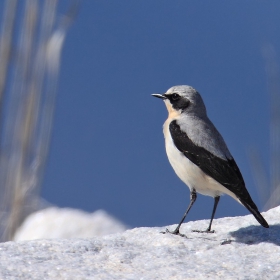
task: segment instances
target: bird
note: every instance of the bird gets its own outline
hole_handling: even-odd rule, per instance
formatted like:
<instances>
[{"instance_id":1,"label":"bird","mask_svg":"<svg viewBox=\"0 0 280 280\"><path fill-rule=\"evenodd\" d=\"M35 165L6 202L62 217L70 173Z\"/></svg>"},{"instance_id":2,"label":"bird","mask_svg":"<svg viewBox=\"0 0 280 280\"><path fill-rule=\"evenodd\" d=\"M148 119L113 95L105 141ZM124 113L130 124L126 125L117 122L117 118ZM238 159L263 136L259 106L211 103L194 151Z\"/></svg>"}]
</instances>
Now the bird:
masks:
<instances>
[{"instance_id":1,"label":"bird","mask_svg":"<svg viewBox=\"0 0 280 280\"><path fill-rule=\"evenodd\" d=\"M208 119L206 108L200 93L192 87L187 85L180 85L169 88L166 93L162 94L157 93L151 95L163 100L167 108L168 113L168 117L163 126L163 132L165 140L165 146L168 159L176 174L190 189L190 202L187 209L178 225L174 231L165 230L166 232L183 236L180 232L180 228L197 197L197 193L215 198L214 199L214 204L208 228L204 231L194 230L192 231L211 233L215 232L211 228L219 200L221 195L227 194L247 208L254 216L259 223L265 228L269 228L267 221L263 218L245 186L245 182L239 169L223 138L209 118Z\"/></svg>"}]
</instances>

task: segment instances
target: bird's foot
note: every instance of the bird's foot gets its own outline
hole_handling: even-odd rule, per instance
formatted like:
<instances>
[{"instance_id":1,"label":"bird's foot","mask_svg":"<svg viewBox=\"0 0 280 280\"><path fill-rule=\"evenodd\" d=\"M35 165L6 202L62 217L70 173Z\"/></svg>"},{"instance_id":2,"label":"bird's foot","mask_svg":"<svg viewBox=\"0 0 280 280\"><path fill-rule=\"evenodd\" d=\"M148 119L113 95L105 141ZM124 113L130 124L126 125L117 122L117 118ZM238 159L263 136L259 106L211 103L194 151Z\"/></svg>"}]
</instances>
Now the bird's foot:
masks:
<instances>
[{"instance_id":1,"label":"bird's foot","mask_svg":"<svg viewBox=\"0 0 280 280\"><path fill-rule=\"evenodd\" d=\"M178 229L173 230L175 231L169 231L167 228L166 231L160 232L163 234L170 233L171 234L178 235L182 237L186 237L187 239L187 236L183 234L180 233Z\"/></svg>"},{"instance_id":2,"label":"bird's foot","mask_svg":"<svg viewBox=\"0 0 280 280\"><path fill-rule=\"evenodd\" d=\"M213 230L207 229L203 231L201 230L192 230L192 232L205 233L215 233L215 231Z\"/></svg>"}]
</instances>

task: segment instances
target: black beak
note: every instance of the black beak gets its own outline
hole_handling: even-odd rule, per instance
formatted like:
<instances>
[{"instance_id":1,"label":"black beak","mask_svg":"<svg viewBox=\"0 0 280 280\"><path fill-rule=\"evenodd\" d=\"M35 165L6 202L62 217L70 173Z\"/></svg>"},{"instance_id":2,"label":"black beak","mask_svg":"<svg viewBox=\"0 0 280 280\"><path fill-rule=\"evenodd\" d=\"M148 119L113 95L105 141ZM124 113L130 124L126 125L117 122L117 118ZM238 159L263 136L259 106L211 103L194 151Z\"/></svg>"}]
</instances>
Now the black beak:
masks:
<instances>
[{"instance_id":1,"label":"black beak","mask_svg":"<svg viewBox=\"0 0 280 280\"><path fill-rule=\"evenodd\" d=\"M152 96L165 100L163 99L167 99L166 98L165 94L152 94Z\"/></svg>"}]
</instances>

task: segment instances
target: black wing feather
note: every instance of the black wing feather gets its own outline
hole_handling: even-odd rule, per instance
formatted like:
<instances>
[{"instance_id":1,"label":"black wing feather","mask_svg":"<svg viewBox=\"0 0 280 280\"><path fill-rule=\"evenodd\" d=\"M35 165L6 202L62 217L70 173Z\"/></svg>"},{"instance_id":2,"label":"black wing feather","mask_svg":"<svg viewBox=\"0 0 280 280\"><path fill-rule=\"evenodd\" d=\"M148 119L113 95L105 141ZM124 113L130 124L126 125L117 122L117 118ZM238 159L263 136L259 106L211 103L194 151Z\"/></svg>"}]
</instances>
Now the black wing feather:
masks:
<instances>
[{"instance_id":1,"label":"black wing feather","mask_svg":"<svg viewBox=\"0 0 280 280\"><path fill-rule=\"evenodd\" d=\"M178 125L175 120L170 123L170 132L174 143L178 150L182 152L185 156L195 164L201 168L206 174L214 179L235 194L239 197L243 197L245 199L250 196L246 189L243 178L233 158L232 159L224 160L214 155L208 151L204 148L196 145L190 140L186 133L182 132L179 125Z\"/></svg>"},{"instance_id":2,"label":"black wing feather","mask_svg":"<svg viewBox=\"0 0 280 280\"><path fill-rule=\"evenodd\" d=\"M180 127L175 120L170 123L169 129L174 143L178 150L184 154L188 159L201 168L204 173L211 177L236 195L241 202L256 218L263 226L268 227L267 223L260 214L257 208L245 186L245 184L241 173L238 167L233 158L225 160L214 155L210 152L202 147L195 145L189 138L185 132L181 131Z\"/></svg>"}]
</instances>

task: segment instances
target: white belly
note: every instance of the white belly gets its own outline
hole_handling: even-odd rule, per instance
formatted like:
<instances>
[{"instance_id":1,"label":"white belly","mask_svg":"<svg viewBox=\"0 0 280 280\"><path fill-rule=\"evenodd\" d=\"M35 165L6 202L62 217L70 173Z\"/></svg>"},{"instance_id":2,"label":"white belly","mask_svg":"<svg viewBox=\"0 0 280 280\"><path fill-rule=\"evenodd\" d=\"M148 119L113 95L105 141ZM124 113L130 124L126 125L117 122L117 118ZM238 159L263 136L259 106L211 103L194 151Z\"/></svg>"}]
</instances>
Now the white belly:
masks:
<instances>
[{"instance_id":1,"label":"white belly","mask_svg":"<svg viewBox=\"0 0 280 280\"><path fill-rule=\"evenodd\" d=\"M210 196L214 197L219 196L225 193L231 196L235 199L238 200L236 196L231 192L215 180L210 177L203 172L198 166L193 163L178 150L174 144L169 131L169 123L171 122L166 122L164 126L164 130L166 151L169 161L175 172L180 179L191 189L195 189L199 193Z\"/></svg>"}]
</instances>

